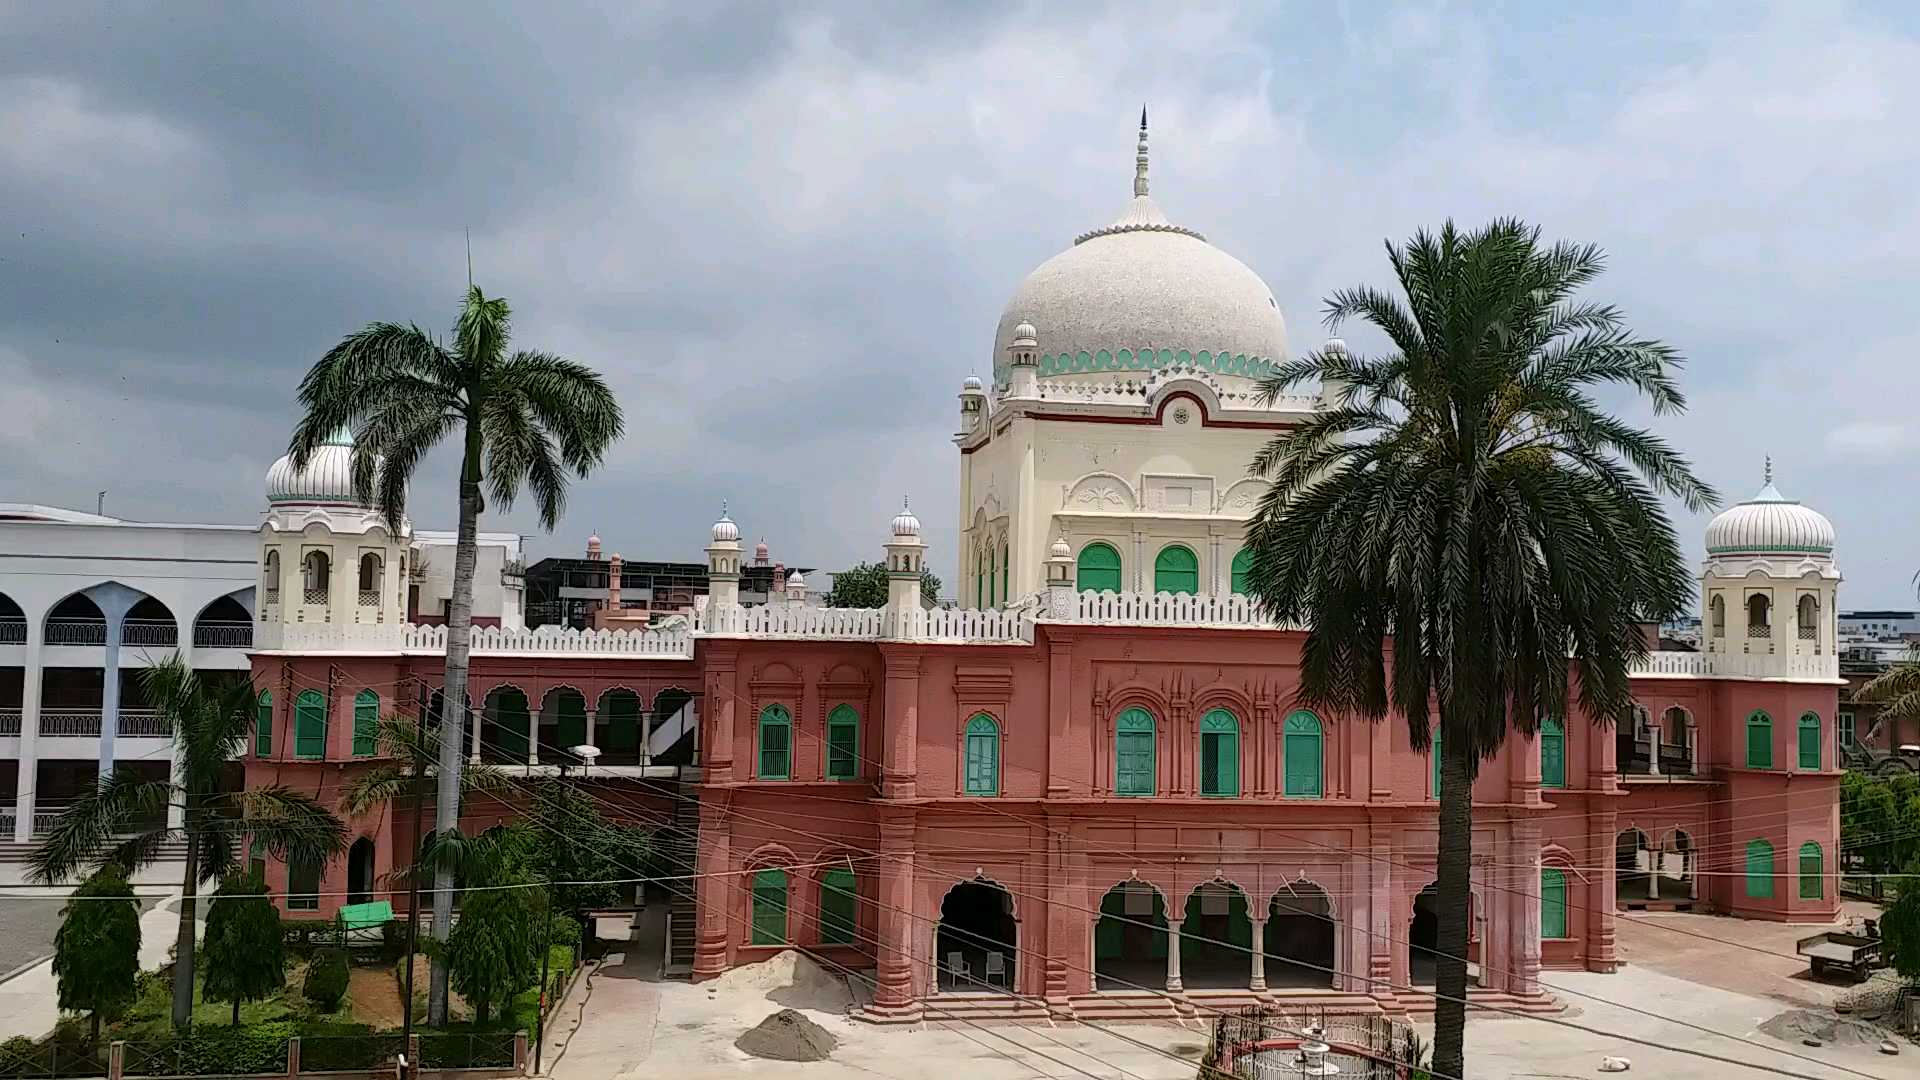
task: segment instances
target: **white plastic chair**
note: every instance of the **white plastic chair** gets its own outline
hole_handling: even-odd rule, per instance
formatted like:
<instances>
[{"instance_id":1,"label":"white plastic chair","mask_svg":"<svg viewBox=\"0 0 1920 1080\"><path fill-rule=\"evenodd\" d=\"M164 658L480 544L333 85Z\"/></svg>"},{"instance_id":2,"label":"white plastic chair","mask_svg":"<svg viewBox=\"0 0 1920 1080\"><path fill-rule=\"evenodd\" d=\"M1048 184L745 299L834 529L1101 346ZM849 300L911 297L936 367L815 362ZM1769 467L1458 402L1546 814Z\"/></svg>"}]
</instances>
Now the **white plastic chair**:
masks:
<instances>
[{"instance_id":1,"label":"white plastic chair","mask_svg":"<svg viewBox=\"0 0 1920 1080\"><path fill-rule=\"evenodd\" d=\"M964 958L964 954L959 951L950 951L947 957L947 967L956 989L964 989L967 984L971 982L971 976L969 967Z\"/></svg>"},{"instance_id":2,"label":"white plastic chair","mask_svg":"<svg viewBox=\"0 0 1920 1080\"><path fill-rule=\"evenodd\" d=\"M993 985L997 976L1001 985L1004 989L1008 982L1007 973L1004 954L996 951L990 951L985 955L984 978L988 985Z\"/></svg>"}]
</instances>

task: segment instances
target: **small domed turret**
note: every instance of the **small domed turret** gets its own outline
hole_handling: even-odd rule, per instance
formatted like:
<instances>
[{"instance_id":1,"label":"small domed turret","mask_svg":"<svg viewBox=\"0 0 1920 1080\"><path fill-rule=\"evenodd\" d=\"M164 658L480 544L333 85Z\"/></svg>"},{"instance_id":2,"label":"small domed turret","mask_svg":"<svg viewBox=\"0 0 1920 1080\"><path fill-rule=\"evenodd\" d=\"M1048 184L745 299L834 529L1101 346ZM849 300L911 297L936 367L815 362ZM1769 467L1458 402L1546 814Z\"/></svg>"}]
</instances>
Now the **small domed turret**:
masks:
<instances>
[{"instance_id":1,"label":"small domed turret","mask_svg":"<svg viewBox=\"0 0 1920 1080\"><path fill-rule=\"evenodd\" d=\"M344 424L315 449L304 469L294 470L291 455L282 455L270 468L264 480L269 503L277 505L296 504L360 506L352 481L352 462L354 439L349 429Z\"/></svg>"},{"instance_id":2,"label":"small domed turret","mask_svg":"<svg viewBox=\"0 0 1920 1080\"><path fill-rule=\"evenodd\" d=\"M893 520L891 524L891 534L896 537L918 537L921 533L921 524L918 518L912 513L906 500L903 500L903 507Z\"/></svg>"},{"instance_id":3,"label":"small domed turret","mask_svg":"<svg viewBox=\"0 0 1920 1080\"><path fill-rule=\"evenodd\" d=\"M1831 556L1835 540L1834 527L1824 515L1783 496L1773 484L1770 459L1766 467L1762 489L1751 498L1720 513L1707 526L1705 538L1709 556L1774 554Z\"/></svg>"},{"instance_id":4,"label":"small domed turret","mask_svg":"<svg viewBox=\"0 0 1920 1080\"><path fill-rule=\"evenodd\" d=\"M737 525L728 515L724 502L722 515L712 526L711 539L716 542L738 542L740 535Z\"/></svg>"}]
</instances>

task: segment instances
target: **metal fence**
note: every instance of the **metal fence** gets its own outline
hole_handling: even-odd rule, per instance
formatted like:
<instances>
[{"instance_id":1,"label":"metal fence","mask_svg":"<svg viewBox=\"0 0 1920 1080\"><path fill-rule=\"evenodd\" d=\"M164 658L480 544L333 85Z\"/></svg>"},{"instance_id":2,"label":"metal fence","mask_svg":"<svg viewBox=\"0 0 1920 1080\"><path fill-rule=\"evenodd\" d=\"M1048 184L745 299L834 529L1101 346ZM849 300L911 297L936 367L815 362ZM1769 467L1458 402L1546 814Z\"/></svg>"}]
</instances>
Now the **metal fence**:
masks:
<instances>
[{"instance_id":1,"label":"metal fence","mask_svg":"<svg viewBox=\"0 0 1920 1080\"><path fill-rule=\"evenodd\" d=\"M483 1032L471 1033L423 1034L419 1036L419 1053L422 1067L428 1069L508 1068L514 1067L517 1035L513 1032Z\"/></svg>"},{"instance_id":2,"label":"metal fence","mask_svg":"<svg viewBox=\"0 0 1920 1080\"><path fill-rule=\"evenodd\" d=\"M1314 1075L1312 1063L1336 1064L1340 1076L1382 1080L1403 1080L1409 1027L1380 1014L1327 1016L1323 1011L1287 1010L1270 1006L1254 1006L1218 1017L1198 1073L1200 1080L1283 1080ZM1302 1059L1301 1043L1323 1043L1322 1052Z\"/></svg>"},{"instance_id":3,"label":"metal fence","mask_svg":"<svg viewBox=\"0 0 1920 1080\"><path fill-rule=\"evenodd\" d=\"M391 1067L405 1050L405 1038L397 1034L379 1035L303 1036L300 1041L300 1069L301 1073L335 1071L363 1071Z\"/></svg>"},{"instance_id":4,"label":"metal fence","mask_svg":"<svg viewBox=\"0 0 1920 1080\"><path fill-rule=\"evenodd\" d=\"M21 1078L104 1077L108 1071L106 1048L51 1040L43 1043L29 1043L22 1040L11 1039L0 1043L0 1078Z\"/></svg>"},{"instance_id":5,"label":"metal fence","mask_svg":"<svg viewBox=\"0 0 1920 1080\"><path fill-rule=\"evenodd\" d=\"M251 1030L242 1028L230 1034L214 1031L189 1036L183 1039L135 1040L121 1043L121 1076L236 1076L256 1074L286 1074L288 1065L288 1038L258 1038Z\"/></svg>"}]
</instances>

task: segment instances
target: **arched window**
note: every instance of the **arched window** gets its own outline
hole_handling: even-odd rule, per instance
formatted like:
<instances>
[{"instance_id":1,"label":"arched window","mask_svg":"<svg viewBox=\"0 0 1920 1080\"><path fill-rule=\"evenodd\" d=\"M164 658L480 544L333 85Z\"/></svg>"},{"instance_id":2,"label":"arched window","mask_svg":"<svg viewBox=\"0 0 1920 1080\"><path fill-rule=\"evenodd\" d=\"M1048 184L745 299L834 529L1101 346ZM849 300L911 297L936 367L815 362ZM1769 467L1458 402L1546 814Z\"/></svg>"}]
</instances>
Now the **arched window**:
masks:
<instances>
[{"instance_id":1,"label":"arched window","mask_svg":"<svg viewBox=\"0 0 1920 1080\"><path fill-rule=\"evenodd\" d=\"M1746 725L1746 767L1754 769L1772 769L1772 741L1770 716L1766 712L1757 710L1748 717Z\"/></svg>"},{"instance_id":2,"label":"arched window","mask_svg":"<svg viewBox=\"0 0 1920 1080\"><path fill-rule=\"evenodd\" d=\"M278 601L280 589L280 561L277 549L269 549L265 555L263 569L263 588L266 603L274 603Z\"/></svg>"},{"instance_id":3,"label":"arched window","mask_svg":"<svg viewBox=\"0 0 1920 1080\"><path fill-rule=\"evenodd\" d=\"M1802 715L1798 722L1797 737L1797 764L1801 770L1819 770L1822 766L1821 737L1821 725L1817 714L1810 712Z\"/></svg>"},{"instance_id":4,"label":"arched window","mask_svg":"<svg viewBox=\"0 0 1920 1080\"><path fill-rule=\"evenodd\" d=\"M1542 723L1539 736L1542 783L1542 787L1566 788L1565 737L1563 725L1558 720L1548 719Z\"/></svg>"},{"instance_id":5,"label":"arched window","mask_svg":"<svg viewBox=\"0 0 1920 1080\"><path fill-rule=\"evenodd\" d=\"M835 867L826 871L820 878L819 944L853 944L856 932L856 881L853 872L848 867Z\"/></svg>"},{"instance_id":6,"label":"arched window","mask_svg":"<svg viewBox=\"0 0 1920 1080\"><path fill-rule=\"evenodd\" d=\"M1200 726L1200 772L1201 792L1202 796L1231 797L1240 794L1239 771L1239 741L1240 725L1232 713L1223 709L1214 709L1203 716Z\"/></svg>"},{"instance_id":7,"label":"arched window","mask_svg":"<svg viewBox=\"0 0 1920 1080\"><path fill-rule=\"evenodd\" d=\"M330 581L330 566L327 554L323 551L315 550L308 553L303 560L303 578L304 602L308 604L326 604L328 600L328 593Z\"/></svg>"},{"instance_id":8,"label":"arched window","mask_svg":"<svg viewBox=\"0 0 1920 1080\"><path fill-rule=\"evenodd\" d=\"M1115 793L1122 796L1152 796L1156 790L1154 719L1148 712L1139 708L1129 708L1117 715L1115 727Z\"/></svg>"},{"instance_id":9,"label":"arched window","mask_svg":"<svg viewBox=\"0 0 1920 1080\"><path fill-rule=\"evenodd\" d=\"M359 561L359 576L358 589L362 606L377 606L381 587L382 567L381 557L376 553L369 552L362 555Z\"/></svg>"},{"instance_id":10,"label":"arched window","mask_svg":"<svg viewBox=\"0 0 1920 1080\"><path fill-rule=\"evenodd\" d=\"M1284 794L1290 797L1321 797L1323 793L1323 729L1318 717L1308 710L1297 710L1287 717L1283 726Z\"/></svg>"},{"instance_id":11,"label":"arched window","mask_svg":"<svg viewBox=\"0 0 1920 1080\"><path fill-rule=\"evenodd\" d=\"M327 729L326 698L317 690L306 690L299 693L295 700L295 757L305 759L320 759L325 757Z\"/></svg>"},{"instance_id":12,"label":"arched window","mask_svg":"<svg viewBox=\"0 0 1920 1080\"><path fill-rule=\"evenodd\" d=\"M1761 839L1754 839L1747 843L1745 851L1745 895L1749 898L1771 898L1773 894L1773 850L1770 843Z\"/></svg>"},{"instance_id":13,"label":"arched window","mask_svg":"<svg viewBox=\"0 0 1920 1080\"><path fill-rule=\"evenodd\" d=\"M272 746L273 707L270 691L262 690L259 696L256 712L256 725L254 750L255 756L263 758L271 756Z\"/></svg>"},{"instance_id":14,"label":"arched window","mask_svg":"<svg viewBox=\"0 0 1920 1080\"><path fill-rule=\"evenodd\" d=\"M1563 939L1569 937L1567 885L1564 872L1560 869L1548 867L1542 869L1540 895L1541 935L1542 939Z\"/></svg>"},{"instance_id":15,"label":"arched window","mask_svg":"<svg viewBox=\"0 0 1920 1080\"><path fill-rule=\"evenodd\" d=\"M827 719L827 749L826 778L832 780L853 780L859 775L859 715L851 705L839 704L831 710Z\"/></svg>"},{"instance_id":16,"label":"arched window","mask_svg":"<svg viewBox=\"0 0 1920 1080\"><path fill-rule=\"evenodd\" d=\"M1798 852L1799 866L1799 882L1798 895L1800 899L1821 899L1823 895L1823 852L1818 842L1809 841L1802 844Z\"/></svg>"},{"instance_id":17,"label":"arched window","mask_svg":"<svg viewBox=\"0 0 1920 1080\"><path fill-rule=\"evenodd\" d=\"M976 589L975 606L982 609L987 606L987 602L985 590L985 551L976 550L975 557L975 579Z\"/></svg>"},{"instance_id":18,"label":"arched window","mask_svg":"<svg viewBox=\"0 0 1920 1080\"><path fill-rule=\"evenodd\" d=\"M1251 563L1251 549L1242 549L1233 558L1230 565L1230 590L1233 595L1244 595L1247 591L1247 577Z\"/></svg>"},{"instance_id":19,"label":"arched window","mask_svg":"<svg viewBox=\"0 0 1920 1080\"><path fill-rule=\"evenodd\" d=\"M1709 603L1709 616L1711 636L1715 638L1721 638L1725 636L1725 605L1723 595L1716 593L1711 596Z\"/></svg>"},{"instance_id":20,"label":"arched window","mask_svg":"<svg viewBox=\"0 0 1920 1080\"><path fill-rule=\"evenodd\" d=\"M1000 587L1000 596L1003 603L1010 599L1010 552L1007 545L1003 543L1000 555L1000 568L1001 572Z\"/></svg>"},{"instance_id":21,"label":"arched window","mask_svg":"<svg viewBox=\"0 0 1920 1080\"><path fill-rule=\"evenodd\" d=\"M295 858L290 862L285 908L290 911L318 911L323 866L316 860Z\"/></svg>"},{"instance_id":22,"label":"arched window","mask_svg":"<svg viewBox=\"0 0 1920 1080\"><path fill-rule=\"evenodd\" d=\"M1756 593L1748 597L1746 602L1747 612L1747 637L1757 639L1765 639L1770 637L1770 611L1771 603L1769 595L1764 593Z\"/></svg>"},{"instance_id":23,"label":"arched window","mask_svg":"<svg viewBox=\"0 0 1920 1080\"><path fill-rule=\"evenodd\" d=\"M1687 745L1687 727L1688 715L1685 709L1679 706L1672 706L1665 711L1664 740L1669 745L1683 747Z\"/></svg>"},{"instance_id":24,"label":"arched window","mask_svg":"<svg viewBox=\"0 0 1920 1080\"><path fill-rule=\"evenodd\" d=\"M1817 641L1818 635L1819 613L1818 598L1812 594L1801 594L1797 604L1797 639L1805 641Z\"/></svg>"},{"instance_id":25,"label":"arched window","mask_svg":"<svg viewBox=\"0 0 1920 1080\"><path fill-rule=\"evenodd\" d=\"M765 869L753 875L751 890L751 945L777 945L787 943L788 881L786 871L779 869Z\"/></svg>"},{"instance_id":26,"label":"arched window","mask_svg":"<svg viewBox=\"0 0 1920 1080\"><path fill-rule=\"evenodd\" d=\"M972 716L965 730L964 743L965 772L964 781L964 794L971 796L996 796L999 792L999 728L993 718L983 713Z\"/></svg>"},{"instance_id":27,"label":"arched window","mask_svg":"<svg viewBox=\"0 0 1920 1080\"><path fill-rule=\"evenodd\" d=\"M1433 798L1438 799L1441 791L1442 765L1443 758L1441 744L1441 735L1436 724L1431 736L1430 745L1431 790Z\"/></svg>"},{"instance_id":28,"label":"arched window","mask_svg":"<svg viewBox=\"0 0 1920 1080\"><path fill-rule=\"evenodd\" d=\"M1154 589L1156 593L1193 594L1199 590L1198 561L1193 551L1183 545L1173 544L1161 549L1155 560L1154 573Z\"/></svg>"},{"instance_id":29,"label":"arched window","mask_svg":"<svg viewBox=\"0 0 1920 1080\"><path fill-rule=\"evenodd\" d=\"M1095 591L1120 592L1122 585L1121 561L1117 550L1107 543L1097 542L1086 545L1079 553L1076 570L1076 591Z\"/></svg>"},{"instance_id":30,"label":"arched window","mask_svg":"<svg viewBox=\"0 0 1920 1080\"><path fill-rule=\"evenodd\" d=\"M997 602L995 591L997 580L996 567L997 551L990 547L988 551L988 559L986 572L987 584L987 606L994 606Z\"/></svg>"},{"instance_id":31,"label":"arched window","mask_svg":"<svg viewBox=\"0 0 1920 1080\"><path fill-rule=\"evenodd\" d=\"M352 753L356 756L372 755L376 749L379 712L379 701L377 693L371 689L364 689L355 696Z\"/></svg>"},{"instance_id":32,"label":"arched window","mask_svg":"<svg viewBox=\"0 0 1920 1080\"><path fill-rule=\"evenodd\" d=\"M791 715L785 706L774 704L764 708L760 716L758 736L759 758L758 779L790 779L791 733Z\"/></svg>"}]
</instances>

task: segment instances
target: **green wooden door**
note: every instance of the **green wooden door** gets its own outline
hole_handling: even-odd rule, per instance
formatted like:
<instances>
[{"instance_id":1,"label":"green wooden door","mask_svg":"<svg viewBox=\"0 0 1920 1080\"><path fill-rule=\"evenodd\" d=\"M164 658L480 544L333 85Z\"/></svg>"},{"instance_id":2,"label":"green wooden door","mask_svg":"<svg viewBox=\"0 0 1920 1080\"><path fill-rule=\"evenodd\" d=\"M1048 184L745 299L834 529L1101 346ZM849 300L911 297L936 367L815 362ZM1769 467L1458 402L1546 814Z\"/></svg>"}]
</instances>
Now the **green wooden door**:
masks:
<instances>
[{"instance_id":1,"label":"green wooden door","mask_svg":"<svg viewBox=\"0 0 1920 1080\"><path fill-rule=\"evenodd\" d=\"M1310 711L1300 710L1288 715L1283 728L1284 794L1291 797L1321 797L1323 793L1323 732L1318 718Z\"/></svg>"},{"instance_id":2,"label":"green wooden door","mask_svg":"<svg viewBox=\"0 0 1920 1080\"><path fill-rule=\"evenodd\" d=\"M1202 718L1200 740L1201 795L1215 797L1232 797L1240 795L1239 760L1239 723L1231 712L1217 709L1209 712Z\"/></svg>"},{"instance_id":3,"label":"green wooden door","mask_svg":"<svg viewBox=\"0 0 1920 1080\"><path fill-rule=\"evenodd\" d=\"M1749 842L1746 847L1745 878L1745 893L1748 898L1771 898L1773 894L1773 850L1767 841L1755 839Z\"/></svg>"},{"instance_id":4,"label":"green wooden door","mask_svg":"<svg viewBox=\"0 0 1920 1080\"><path fill-rule=\"evenodd\" d=\"M1115 763L1115 793L1124 796L1149 796L1155 793L1156 787L1153 719L1144 709L1131 708L1122 712L1116 720Z\"/></svg>"},{"instance_id":5,"label":"green wooden door","mask_svg":"<svg viewBox=\"0 0 1920 1080\"><path fill-rule=\"evenodd\" d=\"M1541 874L1541 938L1546 939L1561 939L1569 936L1567 886L1563 871L1553 868L1543 868Z\"/></svg>"}]
</instances>

